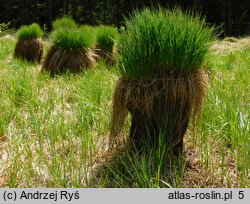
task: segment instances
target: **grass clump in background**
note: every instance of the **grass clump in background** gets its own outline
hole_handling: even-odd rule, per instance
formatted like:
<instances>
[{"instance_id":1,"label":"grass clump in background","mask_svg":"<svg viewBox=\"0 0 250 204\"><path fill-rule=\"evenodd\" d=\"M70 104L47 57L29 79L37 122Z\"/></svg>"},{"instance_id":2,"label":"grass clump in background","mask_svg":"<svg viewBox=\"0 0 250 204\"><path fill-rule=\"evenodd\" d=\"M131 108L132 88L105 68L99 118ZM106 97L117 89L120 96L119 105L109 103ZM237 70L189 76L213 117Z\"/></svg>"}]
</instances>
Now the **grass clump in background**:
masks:
<instances>
[{"instance_id":1,"label":"grass clump in background","mask_svg":"<svg viewBox=\"0 0 250 204\"><path fill-rule=\"evenodd\" d=\"M126 19L126 29L123 33L119 42L119 51L121 55L119 62L119 71L123 77L136 79L141 78L156 72L176 71L179 72L194 72L201 67L209 48L215 37L214 28L210 28L206 25L205 20L198 15L191 12L183 13L180 9L168 10L159 10L159 12L153 12L148 9L146 9L141 12L136 11L132 18Z\"/></svg>"},{"instance_id":2,"label":"grass clump in background","mask_svg":"<svg viewBox=\"0 0 250 204\"><path fill-rule=\"evenodd\" d=\"M96 28L96 48L97 60L101 59L105 60L107 64L112 65L114 65L115 59L116 61L117 55L116 43L118 36L118 32L116 28L111 26L100 26Z\"/></svg>"},{"instance_id":3,"label":"grass clump in background","mask_svg":"<svg viewBox=\"0 0 250 204\"><path fill-rule=\"evenodd\" d=\"M91 32L91 30L84 29L86 30L80 29L61 29L63 28L53 31L51 37L52 44L59 48L70 51L85 50L89 48L94 45L95 40L94 36Z\"/></svg>"},{"instance_id":4,"label":"grass clump in background","mask_svg":"<svg viewBox=\"0 0 250 204\"><path fill-rule=\"evenodd\" d=\"M90 48L92 47L95 41L95 38L90 29L89 30L77 29L66 29L60 28L52 32L51 36L52 46L47 54L43 64L43 70L49 71L52 76L56 74L63 73L67 71L73 72L77 73L84 69L89 68L93 68L95 64L95 60L92 52Z\"/></svg>"},{"instance_id":5,"label":"grass clump in background","mask_svg":"<svg viewBox=\"0 0 250 204\"><path fill-rule=\"evenodd\" d=\"M116 28L111 26L101 26L97 28L96 37L96 41L98 46L105 51L112 53L113 49L114 46L118 36L118 32Z\"/></svg>"},{"instance_id":6,"label":"grass clump in background","mask_svg":"<svg viewBox=\"0 0 250 204\"><path fill-rule=\"evenodd\" d=\"M40 27L37 23L34 23L28 26L23 26L18 30L17 35L17 39L21 41L22 40L24 40L28 38L38 38L42 37L43 33L42 29Z\"/></svg>"},{"instance_id":7,"label":"grass clump in background","mask_svg":"<svg viewBox=\"0 0 250 204\"><path fill-rule=\"evenodd\" d=\"M72 18L68 16L64 16L64 17L59 18L52 22L53 31L54 30L61 28L77 28L77 24L76 23Z\"/></svg>"},{"instance_id":8,"label":"grass clump in background","mask_svg":"<svg viewBox=\"0 0 250 204\"><path fill-rule=\"evenodd\" d=\"M34 62L35 61L40 62L43 54L43 46L41 38L43 34L43 32L39 25L36 23L34 23L28 26L24 26L19 29L17 33L17 40L18 38L14 52L14 58L20 58L27 61Z\"/></svg>"},{"instance_id":9,"label":"grass clump in background","mask_svg":"<svg viewBox=\"0 0 250 204\"><path fill-rule=\"evenodd\" d=\"M84 24L86 25L80 25L79 28L82 32L88 32L92 33L92 35L95 39L96 41L96 31L97 31L96 27L88 25Z\"/></svg>"}]
</instances>

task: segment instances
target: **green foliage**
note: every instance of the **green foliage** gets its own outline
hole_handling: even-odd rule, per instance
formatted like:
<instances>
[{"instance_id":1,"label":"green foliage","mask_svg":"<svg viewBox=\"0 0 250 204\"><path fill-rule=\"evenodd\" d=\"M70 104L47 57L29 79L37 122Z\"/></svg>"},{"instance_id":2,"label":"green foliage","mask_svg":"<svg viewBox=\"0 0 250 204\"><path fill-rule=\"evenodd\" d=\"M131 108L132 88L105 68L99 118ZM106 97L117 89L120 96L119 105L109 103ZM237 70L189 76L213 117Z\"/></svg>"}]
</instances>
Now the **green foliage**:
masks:
<instances>
[{"instance_id":1,"label":"green foliage","mask_svg":"<svg viewBox=\"0 0 250 204\"><path fill-rule=\"evenodd\" d=\"M91 32L91 30L73 29L65 29L61 28L54 31L53 32L51 37L52 39L53 44L58 47L66 50L70 50L72 51L89 48L90 47L94 44L94 40L95 40L94 36Z\"/></svg>"},{"instance_id":2,"label":"green foliage","mask_svg":"<svg viewBox=\"0 0 250 204\"><path fill-rule=\"evenodd\" d=\"M96 34L96 27L95 27L88 25L81 25L79 28L80 30L89 32L90 31L94 33L92 34Z\"/></svg>"},{"instance_id":3,"label":"green foliage","mask_svg":"<svg viewBox=\"0 0 250 204\"><path fill-rule=\"evenodd\" d=\"M101 26L97 28L96 39L98 45L105 50L112 52L113 47L118 35L118 32L116 28L109 26Z\"/></svg>"},{"instance_id":4,"label":"green foliage","mask_svg":"<svg viewBox=\"0 0 250 204\"><path fill-rule=\"evenodd\" d=\"M211 71L211 86L209 90L201 120L201 125L192 128L186 135L185 145L188 149L188 155L184 160L188 163L185 175L178 166L178 161L170 161L166 164L162 162L164 146L157 152L139 155L131 155L123 149L113 156L105 158L110 128L110 122L112 105L111 100L117 77L117 72L112 67L108 69L105 64L98 64L94 72L89 70L80 74L67 74L52 78L45 72L38 72L40 66L17 60L10 60L15 44L14 40L0 37L0 137L2 148L0 153L11 152L6 159L1 160L6 182L5 187L44 187L48 188L57 187L79 187L119 187L123 188L132 187L175 187L179 188L194 187L234 187L249 188L250 144L250 111L249 107L250 79L250 49L244 49L240 47L232 52L216 49L207 60L208 65L217 69ZM127 121L123 134L128 136L130 123ZM173 171L165 171L164 178L160 174L170 166L174 167ZM249 45L249 38L239 42L240 46L245 40L245 47ZM92 182L93 177L98 182ZM205 175L205 180L201 178ZM46 47L49 43L45 42Z\"/></svg>"},{"instance_id":5,"label":"green foliage","mask_svg":"<svg viewBox=\"0 0 250 204\"><path fill-rule=\"evenodd\" d=\"M9 23L0 23L0 33L3 31L7 30L10 26L11 24L11 22L7 22Z\"/></svg>"},{"instance_id":6,"label":"green foliage","mask_svg":"<svg viewBox=\"0 0 250 204\"><path fill-rule=\"evenodd\" d=\"M97 31L96 27L88 25L82 25L78 28L82 31L80 32L84 32L91 33L94 43L96 42L96 35Z\"/></svg>"},{"instance_id":7,"label":"green foliage","mask_svg":"<svg viewBox=\"0 0 250 204\"><path fill-rule=\"evenodd\" d=\"M120 54L119 64L118 68L122 76L133 79L148 77L153 73L162 72L168 73L173 71L180 72L196 72L202 65L209 48L215 37L215 27L210 28L206 25L205 20L198 15L191 12L182 13L182 11L178 9L171 10L154 10L144 9L142 12L135 11L129 19L127 19L125 24L126 30L122 32L118 45Z\"/></svg>"},{"instance_id":8,"label":"green foliage","mask_svg":"<svg viewBox=\"0 0 250 204\"><path fill-rule=\"evenodd\" d=\"M66 16L59 18L52 22L52 25L54 30L60 28L76 28L77 26L76 22L70 17Z\"/></svg>"},{"instance_id":9,"label":"green foliage","mask_svg":"<svg viewBox=\"0 0 250 204\"><path fill-rule=\"evenodd\" d=\"M39 25L36 23L34 23L28 26L23 26L18 30L17 35L17 39L20 40L24 40L28 38L37 38L42 36L43 34L43 32Z\"/></svg>"}]
</instances>

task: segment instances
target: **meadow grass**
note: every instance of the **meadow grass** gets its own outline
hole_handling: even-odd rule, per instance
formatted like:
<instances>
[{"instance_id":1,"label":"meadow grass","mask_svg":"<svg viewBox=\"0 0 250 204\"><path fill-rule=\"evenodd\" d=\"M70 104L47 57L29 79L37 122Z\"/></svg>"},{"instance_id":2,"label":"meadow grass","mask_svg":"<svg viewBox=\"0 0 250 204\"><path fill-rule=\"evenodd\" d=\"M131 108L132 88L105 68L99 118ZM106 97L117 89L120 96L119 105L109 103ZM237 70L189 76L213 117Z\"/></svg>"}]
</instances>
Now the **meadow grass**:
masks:
<instances>
[{"instance_id":1,"label":"meadow grass","mask_svg":"<svg viewBox=\"0 0 250 204\"><path fill-rule=\"evenodd\" d=\"M118 74L114 67L108 68L101 61L94 71L87 71L78 75L66 74L51 79L46 73L40 73L41 65L23 62L12 58L12 54L15 44L14 40L1 37L0 42L0 146L0 187L145 187L250 187L249 173L250 169L250 111L249 107L250 99L250 70L250 47L224 54L211 53L206 57L207 63L211 69L211 83L199 125L195 128L191 126L185 137L185 156L184 161L169 161L170 169L162 164L163 150L143 156L131 155L122 148L120 153L109 156L105 154L108 144L112 99L112 95ZM123 131L125 138L129 133L129 123ZM49 47L48 42L44 47Z\"/></svg>"},{"instance_id":2,"label":"meadow grass","mask_svg":"<svg viewBox=\"0 0 250 204\"><path fill-rule=\"evenodd\" d=\"M216 166L219 170L221 178L221 182L228 187L250 186L249 174L250 158L250 111L249 107L250 97L250 84L249 80L250 72L249 70L250 60L249 56L250 52L250 46L247 47L235 52L234 51L224 56L215 56L213 54L209 60L210 65L212 68L212 83L208 95L203 114L201 127L197 141L200 142L200 148L205 147L207 153L204 152L201 157L206 166L210 168ZM217 155L212 159L211 160L212 155Z\"/></svg>"}]
</instances>

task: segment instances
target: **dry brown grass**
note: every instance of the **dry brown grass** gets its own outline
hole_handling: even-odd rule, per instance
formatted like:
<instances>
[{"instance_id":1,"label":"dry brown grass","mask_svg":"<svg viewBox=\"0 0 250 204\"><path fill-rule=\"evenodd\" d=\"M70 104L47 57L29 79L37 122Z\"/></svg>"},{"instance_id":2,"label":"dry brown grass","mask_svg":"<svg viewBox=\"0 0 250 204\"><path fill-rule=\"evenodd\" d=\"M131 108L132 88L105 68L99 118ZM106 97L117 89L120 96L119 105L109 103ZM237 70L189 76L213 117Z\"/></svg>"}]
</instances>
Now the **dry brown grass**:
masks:
<instances>
[{"instance_id":1,"label":"dry brown grass","mask_svg":"<svg viewBox=\"0 0 250 204\"><path fill-rule=\"evenodd\" d=\"M128 112L134 109L139 110L145 114L147 118L152 118L155 113L155 104L159 100L164 100L163 104L170 110L175 108L176 104L180 104L180 109L190 109L186 111L189 114L181 117L187 117L192 116L195 118L200 112L205 94L208 86L209 78L207 71L202 70L194 74L189 73L184 75L168 74L158 74L150 79L137 81L133 80L128 80L121 78L118 80L113 97L113 111L111 123L110 144L111 147L119 141L119 135L121 131ZM176 121L177 123L181 121Z\"/></svg>"},{"instance_id":2,"label":"dry brown grass","mask_svg":"<svg viewBox=\"0 0 250 204\"><path fill-rule=\"evenodd\" d=\"M42 58L43 52L43 47L42 40L39 38L27 38L29 39L22 40L18 40L14 51L14 58L19 58L24 59L28 61L34 62L35 61L40 62Z\"/></svg>"},{"instance_id":3,"label":"dry brown grass","mask_svg":"<svg viewBox=\"0 0 250 204\"><path fill-rule=\"evenodd\" d=\"M86 51L88 52L82 51L69 51L58 48L54 46L52 46L49 50L45 58L42 69L48 71L52 76L68 71L74 73L78 73L88 68L93 69L96 63L95 58L94 60L93 54L91 50Z\"/></svg>"},{"instance_id":4,"label":"dry brown grass","mask_svg":"<svg viewBox=\"0 0 250 204\"><path fill-rule=\"evenodd\" d=\"M100 60L104 60L109 66L113 66L116 62L118 53L117 48L117 46L115 45L112 51L113 52L111 52L107 50L105 50L99 46L96 46L94 50L94 51L96 55L95 54L95 58L98 62Z\"/></svg>"},{"instance_id":5,"label":"dry brown grass","mask_svg":"<svg viewBox=\"0 0 250 204\"><path fill-rule=\"evenodd\" d=\"M15 40L15 37L13 35L7 34L8 35L4 35L2 38L9 40Z\"/></svg>"},{"instance_id":6,"label":"dry brown grass","mask_svg":"<svg viewBox=\"0 0 250 204\"><path fill-rule=\"evenodd\" d=\"M248 37L244 37L246 38L225 38L224 40L218 41L215 42L211 49L215 54L224 55L226 55L230 53L231 52L235 51L240 50L245 47L250 47L250 38Z\"/></svg>"},{"instance_id":7,"label":"dry brown grass","mask_svg":"<svg viewBox=\"0 0 250 204\"><path fill-rule=\"evenodd\" d=\"M237 167L237 162L235 159L235 157L229 148L225 150L224 157L222 159L221 152L223 148L220 144L214 145L211 141L207 141L207 147L210 151L211 158L209 158L207 162L202 161L203 156L204 152L203 153L203 148L205 148L205 144L198 148L193 140L193 136L189 129L185 137L185 153L186 167L184 175L182 180L181 187L190 188L197 187L201 188L202 187L223 188L227 187L228 188L234 187L235 188L242 186L239 180L240 175L240 171ZM250 180L250 175L248 179Z\"/></svg>"},{"instance_id":8,"label":"dry brown grass","mask_svg":"<svg viewBox=\"0 0 250 204\"><path fill-rule=\"evenodd\" d=\"M0 188L8 186L7 185L8 178L7 171L9 165L8 158L9 160L8 152L6 150L9 144L5 136L0 136L0 167Z\"/></svg>"}]
</instances>

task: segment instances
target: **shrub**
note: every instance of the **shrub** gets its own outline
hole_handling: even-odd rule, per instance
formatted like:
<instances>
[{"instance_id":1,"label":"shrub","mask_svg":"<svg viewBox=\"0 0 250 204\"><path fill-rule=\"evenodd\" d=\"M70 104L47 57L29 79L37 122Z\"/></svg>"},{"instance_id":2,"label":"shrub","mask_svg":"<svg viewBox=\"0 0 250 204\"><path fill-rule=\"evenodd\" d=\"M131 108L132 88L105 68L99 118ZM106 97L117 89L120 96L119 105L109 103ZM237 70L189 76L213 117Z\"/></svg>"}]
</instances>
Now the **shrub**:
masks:
<instances>
[{"instance_id":1,"label":"shrub","mask_svg":"<svg viewBox=\"0 0 250 204\"><path fill-rule=\"evenodd\" d=\"M77 24L76 23L71 17L65 16L60 18L59 18L52 22L52 26L54 30L58 29L59 28L77 28Z\"/></svg>"},{"instance_id":2,"label":"shrub","mask_svg":"<svg viewBox=\"0 0 250 204\"><path fill-rule=\"evenodd\" d=\"M121 56L119 60L119 65L118 67L121 75L126 78L135 79L147 77L153 73L177 71L178 72L194 72L201 67L209 48L215 37L215 27L208 27L204 18L192 12L187 12L183 13L180 9L174 9L173 11L167 10L152 11L148 9L145 9L141 12L135 11L130 18L127 19L125 24L126 30L123 31L118 44L118 48Z\"/></svg>"},{"instance_id":3,"label":"shrub","mask_svg":"<svg viewBox=\"0 0 250 204\"><path fill-rule=\"evenodd\" d=\"M28 26L23 26L18 30L17 35L17 39L20 40L24 40L28 38L37 38L42 37L43 33L42 29L40 27L37 23L34 23Z\"/></svg>"}]
</instances>

